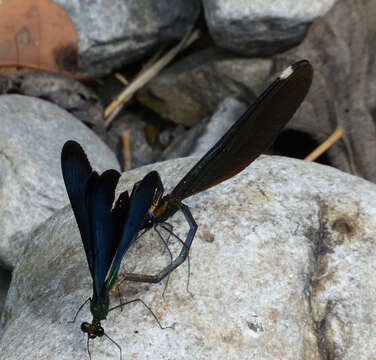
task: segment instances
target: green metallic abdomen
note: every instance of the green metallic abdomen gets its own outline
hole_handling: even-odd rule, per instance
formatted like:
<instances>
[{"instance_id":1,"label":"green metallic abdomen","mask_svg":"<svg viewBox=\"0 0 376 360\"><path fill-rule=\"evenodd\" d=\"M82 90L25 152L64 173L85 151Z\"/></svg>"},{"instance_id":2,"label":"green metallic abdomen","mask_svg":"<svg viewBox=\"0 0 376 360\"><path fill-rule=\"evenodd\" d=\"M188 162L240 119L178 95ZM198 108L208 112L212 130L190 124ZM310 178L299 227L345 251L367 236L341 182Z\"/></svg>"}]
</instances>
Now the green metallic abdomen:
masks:
<instances>
[{"instance_id":1,"label":"green metallic abdomen","mask_svg":"<svg viewBox=\"0 0 376 360\"><path fill-rule=\"evenodd\" d=\"M99 296L98 297L94 295L93 298L90 303L90 309L93 316L95 318L99 320L105 320L109 311L109 305L110 303L108 294L106 293L105 295Z\"/></svg>"}]
</instances>

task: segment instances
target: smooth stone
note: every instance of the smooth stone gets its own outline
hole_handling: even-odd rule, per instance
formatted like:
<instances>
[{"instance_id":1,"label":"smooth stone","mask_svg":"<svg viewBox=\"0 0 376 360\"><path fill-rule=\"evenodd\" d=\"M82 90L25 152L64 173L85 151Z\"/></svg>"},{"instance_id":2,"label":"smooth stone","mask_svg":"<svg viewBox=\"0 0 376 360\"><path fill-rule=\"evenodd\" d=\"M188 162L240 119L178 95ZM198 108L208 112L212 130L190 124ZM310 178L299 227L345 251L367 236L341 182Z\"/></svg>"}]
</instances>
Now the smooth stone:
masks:
<instances>
[{"instance_id":1,"label":"smooth stone","mask_svg":"<svg viewBox=\"0 0 376 360\"><path fill-rule=\"evenodd\" d=\"M103 142L89 129L69 113L49 102L35 98L18 95L5 95L0 97L1 128L0 133L0 227L0 263L8 269L12 269L22 253L27 240L28 233L69 202L66 192L61 172L60 156L62 147L67 140L72 139L81 143L89 158L95 166L102 170L113 168L119 169L119 165L115 156Z\"/></svg>"},{"instance_id":2,"label":"smooth stone","mask_svg":"<svg viewBox=\"0 0 376 360\"><path fill-rule=\"evenodd\" d=\"M179 41L184 35L188 28L194 24L199 12L200 2L196 0L191 1L179 0L134 0L130 1L112 0L110 7L107 2L99 0L82 1L68 0L56 0L55 2L65 9L71 18L78 33L79 41L80 70L87 75L96 77L110 73L114 69L140 59L152 49L168 42Z\"/></svg>"},{"instance_id":3,"label":"smooth stone","mask_svg":"<svg viewBox=\"0 0 376 360\"><path fill-rule=\"evenodd\" d=\"M244 55L268 56L275 53L283 51L296 45L302 41L310 24L316 19L326 14L337 0L302 0L298 2L293 0L268 1L258 0L249 1L227 0L203 0L205 18L211 35L219 47Z\"/></svg>"}]
</instances>

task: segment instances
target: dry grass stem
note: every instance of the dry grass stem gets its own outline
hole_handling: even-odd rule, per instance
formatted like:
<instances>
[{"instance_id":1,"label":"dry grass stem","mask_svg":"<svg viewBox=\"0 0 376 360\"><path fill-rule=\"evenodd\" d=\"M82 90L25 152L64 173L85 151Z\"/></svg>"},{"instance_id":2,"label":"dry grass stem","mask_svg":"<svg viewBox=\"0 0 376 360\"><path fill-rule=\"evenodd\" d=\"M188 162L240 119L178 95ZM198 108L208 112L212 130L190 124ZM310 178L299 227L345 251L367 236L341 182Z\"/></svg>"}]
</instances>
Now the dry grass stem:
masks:
<instances>
[{"instance_id":1,"label":"dry grass stem","mask_svg":"<svg viewBox=\"0 0 376 360\"><path fill-rule=\"evenodd\" d=\"M344 131L341 126L337 126L337 127L333 133L320 145L303 160L310 161L314 161L321 155L326 151L336 142L344 135Z\"/></svg>"},{"instance_id":2,"label":"dry grass stem","mask_svg":"<svg viewBox=\"0 0 376 360\"><path fill-rule=\"evenodd\" d=\"M129 85L118 95L114 101L109 104L105 110L105 125L106 127L110 124L113 119L120 111L125 104L131 99L135 92L141 88L161 71L179 52L187 47L199 38L199 31L197 30L192 33L188 32L180 42L152 65L145 69L141 71Z\"/></svg>"},{"instance_id":3,"label":"dry grass stem","mask_svg":"<svg viewBox=\"0 0 376 360\"><path fill-rule=\"evenodd\" d=\"M126 171L131 169L131 158L130 139L130 135L128 131L123 131L122 134L123 149L124 169Z\"/></svg>"}]
</instances>

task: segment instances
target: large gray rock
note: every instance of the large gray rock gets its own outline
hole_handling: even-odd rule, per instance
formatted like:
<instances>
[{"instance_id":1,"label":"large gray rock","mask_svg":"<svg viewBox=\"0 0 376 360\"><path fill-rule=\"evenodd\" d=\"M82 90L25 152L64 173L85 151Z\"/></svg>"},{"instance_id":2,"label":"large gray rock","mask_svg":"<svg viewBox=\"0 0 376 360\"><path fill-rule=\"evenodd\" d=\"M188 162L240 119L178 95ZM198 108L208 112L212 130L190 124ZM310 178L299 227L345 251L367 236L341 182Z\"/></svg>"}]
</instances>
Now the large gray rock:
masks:
<instances>
[{"instance_id":1,"label":"large gray rock","mask_svg":"<svg viewBox=\"0 0 376 360\"><path fill-rule=\"evenodd\" d=\"M217 45L223 48L245 55L268 55L285 50L299 43L303 38L309 25L317 18L324 15L333 5L337 0L301 0L265 1L261 0L245 1L231 0L203 0L206 20L211 34Z\"/></svg>"},{"instance_id":2,"label":"large gray rock","mask_svg":"<svg viewBox=\"0 0 376 360\"><path fill-rule=\"evenodd\" d=\"M65 141L73 139L81 143L95 166L102 170L110 168L119 168L118 162L113 154L103 142L88 128L70 114L55 105L40 99L17 95L5 95L0 97L0 114L1 118L0 141L0 263L9 269L13 267L22 251L25 241L25 237L33 228L41 223L69 202L66 193L61 173L60 156L61 149Z\"/></svg>"},{"instance_id":3,"label":"large gray rock","mask_svg":"<svg viewBox=\"0 0 376 360\"><path fill-rule=\"evenodd\" d=\"M197 0L190 1L180 0L130 0L126 1L120 0L112 0L110 4L105 0L78 1L72 0L56 0L55 2L64 8L72 19L77 31L79 39L80 70L92 76L97 76L110 73L113 68L127 64L140 58L148 51L159 44L181 39L189 26L193 24L196 18L200 4Z\"/></svg>"},{"instance_id":4,"label":"large gray rock","mask_svg":"<svg viewBox=\"0 0 376 360\"><path fill-rule=\"evenodd\" d=\"M191 253L190 295L186 290L187 268L185 264L172 274L164 300L161 285L123 284L121 290L124 299L142 298L154 311L164 326L175 324L175 329L161 330L147 310L140 304L127 305L123 311L114 310L103 323L106 332L122 346L124 359L256 359L260 360L291 359L369 359L374 358L376 322L376 283L374 279L376 259L376 185L325 166L284 158L263 156L238 176L212 189L186 200L199 226ZM79 329L81 321L92 320L87 305L80 314L75 324L69 324L78 307L92 293L91 281L80 237L71 209L67 207L45 222L30 238L30 244L22 260L15 269L3 319L4 332L0 346L0 352L5 359L68 359L87 358L86 337ZM136 242L126 255L123 266L130 270L152 267L168 258L156 236L151 238L152 231ZM159 170L167 188L171 188L197 160L183 159L158 164L124 173L118 191L128 188L152 168ZM118 348L104 337L89 342L93 359L119 359ZM180 213L170 220L180 237L184 237L186 226ZM112 305L118 304L118 296L113 296Z\"/></svg>"}]
</instances>

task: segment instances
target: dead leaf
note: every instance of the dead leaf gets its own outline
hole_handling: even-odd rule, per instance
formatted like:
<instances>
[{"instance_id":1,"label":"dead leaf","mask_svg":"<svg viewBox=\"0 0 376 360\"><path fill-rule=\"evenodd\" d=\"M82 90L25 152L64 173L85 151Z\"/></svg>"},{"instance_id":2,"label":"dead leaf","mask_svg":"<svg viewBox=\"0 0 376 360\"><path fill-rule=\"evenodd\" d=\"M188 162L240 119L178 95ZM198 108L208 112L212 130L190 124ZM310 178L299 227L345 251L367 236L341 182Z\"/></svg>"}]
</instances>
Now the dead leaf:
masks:
<instances>
[{"instance_id":1,"label":"dead leaf","mask_svg":"<svg viewBox=\"0 0 376 360\"><path fill-rule=\"evenodd\" d=\"M61 7L50 0L1 0L0 5L0 74L11 74L34 70L41 70L55 72L67 72L72 73L76 70L78 63L78 37L73 24L69 16Z\"/></svg>"}]
</instances>

